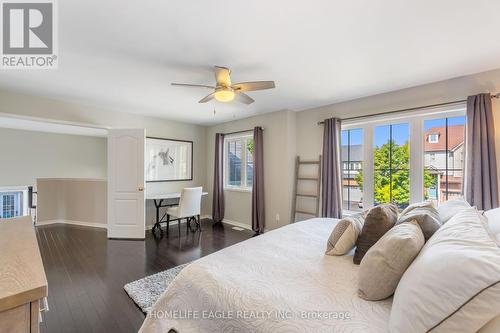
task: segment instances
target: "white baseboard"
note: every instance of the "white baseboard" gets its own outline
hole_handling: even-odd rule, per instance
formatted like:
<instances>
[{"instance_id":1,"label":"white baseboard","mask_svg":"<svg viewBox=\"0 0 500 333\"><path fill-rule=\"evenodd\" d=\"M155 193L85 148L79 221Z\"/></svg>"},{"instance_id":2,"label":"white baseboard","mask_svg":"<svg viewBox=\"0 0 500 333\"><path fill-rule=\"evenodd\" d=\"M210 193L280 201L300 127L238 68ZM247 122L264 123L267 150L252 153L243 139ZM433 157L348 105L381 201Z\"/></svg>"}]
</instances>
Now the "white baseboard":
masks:
<instances>
[{"instance_id":1,"label":"white baseboard","mask_svg":"<svg viewBox=\"0 0 500 333\"><path fill-rule=\"evenodd\" d=\"M242 228L248 230L252 230L251 226L250 225L239 222L226 219L223 219L223 223L231 225Z\"/></svg>"},{"instance_id":2,"label":"white baseboard","mask_svg":"<svg viewBox=\"0 0 500 333\"><path fill-rule=\"evenodd\" d=\"M80 221L66 220L61 219L59 220L55 220L39 221L35 224L38 226L48 225L55 224L65 224L83 226L89 227L102 228L107 229L107 224L105 223L84 222Z\"/></svg>"}]
</instances>

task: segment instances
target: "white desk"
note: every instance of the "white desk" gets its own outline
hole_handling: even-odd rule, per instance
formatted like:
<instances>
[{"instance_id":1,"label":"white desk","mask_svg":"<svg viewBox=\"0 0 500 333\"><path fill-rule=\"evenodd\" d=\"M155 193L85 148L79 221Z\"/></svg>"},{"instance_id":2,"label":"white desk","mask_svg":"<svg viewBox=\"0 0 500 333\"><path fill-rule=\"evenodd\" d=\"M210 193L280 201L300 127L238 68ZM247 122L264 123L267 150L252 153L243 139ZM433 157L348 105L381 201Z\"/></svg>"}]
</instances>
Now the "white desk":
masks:
<instances>
[{"instance_id":1,"label":"white desk","mask_svg":"<svg viewBox=\"0 0 500 333\"><path fill-rule=\"evenodd\" d=\"M166 215L165 213L160 219L160 209L163 207L173 206L175 204L163 204L165 200L180 199L182 193L178 192L173 192L171 193L160 193L150 194L146 193L145 200L153 200L155 206L156 212L156 220L154 226L152 230L153 234L156 227L162 232L160 223L168 221L164 219ZM202 192L202 196L208 195L208 192Z\"/></svg>"}]
</instances>

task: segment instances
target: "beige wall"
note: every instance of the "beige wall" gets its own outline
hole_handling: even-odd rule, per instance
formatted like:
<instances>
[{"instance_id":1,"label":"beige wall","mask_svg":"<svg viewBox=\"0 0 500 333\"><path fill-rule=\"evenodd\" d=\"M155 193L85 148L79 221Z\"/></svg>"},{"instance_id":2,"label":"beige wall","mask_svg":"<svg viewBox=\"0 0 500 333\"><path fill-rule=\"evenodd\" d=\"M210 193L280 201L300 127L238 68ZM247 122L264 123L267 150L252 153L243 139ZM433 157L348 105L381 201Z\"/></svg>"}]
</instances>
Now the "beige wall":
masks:
<instances>
[{"instance_id":1,"label":"beige wall","mask_svg":"<svg viewBox=\"0 0 500 333\"><path fill-rule=\"evenodd\" d=\"M207 171L207 187L211 191L212 185L214 138L216 132L231 132L260 125L265 127L264 135L265 149L266 215L267 227L271 229L289 223L294 174L294 159L297 154L303 159L317 159L321 153L323 128L316 123L330 117L347 117L367 115L375 113L466 99L467 96L483 92L500 92L500 70L491 71L383 94L367 97L345 102L297 112L282 111L231 122L211 127L207 130ZM251 194L226 191L226 219L251 225ZM500 101L494 98L493 105L496 127L496 143L497 155L500 156ZM300 210L314 211L314 203L301 200L297 205ZM304 170L304 175L314 176L315 170ZM304 192L315 192L314 186L310 184L309 188L304 188ZM275 220L276 213L280 213L282 219L277 224Z\"/></svg>"},{"instance_id":2,"label":"beige wall","mask_svg":"<svg viewBox=\"0 0 500 333\"><path fill-rule=\"evenodd\" d=\"M148 187L153 191L177 191L186 186L203 185L209 194L203 203L203 214L210 214L212 198L214 137L216 132L226 133L260 126L264 126L264 141L266 208L266 223L269 230L289 223L290 217L294 170L294 159L297 154L306 159L316 159L321 152L322 142L322 127L317 125L318 121L334 116L347 117L370 114L404 108L464 99L471 94L500 91L500 69L445 81L359 99L298 112L280 111L208 127L198 126L100 109L80 103L68 103L31 96L20 95L6 92L0 92L0 111L26 115L126 128L146 127L148 135L172 138L194 140L194 182L184 182L162 183ZM251 193L226 191L226 219L249 225L251 224ZM500 122L500 101L493 100L496 124ZM497 153L500 157L500 125L497 125L496 137ZM154 213L154 207L148 202L147 211L148 225ZM280 214L280 222L275 221L276 214Z\"/></svg>"},{"instance_id":3,"label":"beige wall","mask_svg":"<svg viewBox=\"0 0 500 333\"><path fill-rule=\"evenodd\" d=\"M323 128L317 125L317 122L330 117L347 117L367 115L375 113L447 102L466 99L470 95L486 92L500 92L500 69L439 82L354 100L303 111L297 113L297 134L296 138L297 152L301 157L308 158L314 157L321 152ZM500 103L499 99L493 99L493 110L496 127L496 134L495 139L497 155L500 159Z\"/></svg>"},{"instance_id":4,"label":"beige wall","mask_svg":"<svg viewBox=\"0 0 500 333\"><path fill-rule=\"evenodd\" d=\"M0 91L0 112L40 118L82 123L115 128L146 128L146 136L152 136L193 141L193 181L154 183L147 184L147 191L156 192L179 192L183 187L196 186L205 186L206 166L206 127L133 114L124 113L102 108L79 101L65 101L5 91ZM151 224L154 216L154 205L148 201L146 207L146 224ZM202 210L205 212L209 211L205 197L202 201ZM63 177L58 174L50 177ZM75 177L82 177L82 175L76 175Z\"/></svg>"},{"instance_id":5,"label":"beige wall","mask_svg":"<svg viewBox=\"0 0 500 333\"><path fill-rule=\"evenodd\" d=\"M321 152L323 128L316 123L330 117L346 117L359 116L388 111L465 99L470 95L485 92L500 92L500 69L491 71L420 86L383 94L367 97L345 102L302 111L297 113L297 151L300 156L307 158L316 156ZM493 100L495 119L500 121L500 105L497 99ZM500 148L500 126L498 124L496 141L498 150Z\"/></svg>"},{"instance_id":6,"label":"beige wall","mask_svg":"<svg viewBox=\"0 0 500 333\"><path fill-rule=\"evenodd\" d=\"M37 178L48 178L52 177L67 178L77 177L88 178L106 178L107 166L107 142L105 138L58 134L0 128L0 141L2 145L0 156L0 186L22 186L35 185Z\"/></svg>"},{"instance_id":7,"label":"beige wall","mask_svg":"<svg viewBox=\"0 0 500 333\"><path fill-rule=\"evenodd\" d=\"M293 160L294 151L295 113L290 111L279 111L209 127L207 133L207 187L209 191L208 201L212 203L213 165L213 158L215 133L219 132L224 133L250 129L256 126L264 126L264 152L266 219L266 229L273 229L288 223L290 219L291 192L290 188L294 173ZM251 193L225 190L225 219L251 226ZM277 213L281 219L276 220ZM210 209L207 213L211 214Z\"/></svg>"},{"instance_id":8,"label":"beige wall","mask_svg":"<svg viewBox=\"0 0 500 333\"><path fill-rule=\"evenodd\" d=\"M62 222L66 221L102 225L106 225L107 209L107 183L105 179L95 179L45 178L37 180L37 221L41 223L49 221L54 222Z\"/></svg>"}]
</instances>

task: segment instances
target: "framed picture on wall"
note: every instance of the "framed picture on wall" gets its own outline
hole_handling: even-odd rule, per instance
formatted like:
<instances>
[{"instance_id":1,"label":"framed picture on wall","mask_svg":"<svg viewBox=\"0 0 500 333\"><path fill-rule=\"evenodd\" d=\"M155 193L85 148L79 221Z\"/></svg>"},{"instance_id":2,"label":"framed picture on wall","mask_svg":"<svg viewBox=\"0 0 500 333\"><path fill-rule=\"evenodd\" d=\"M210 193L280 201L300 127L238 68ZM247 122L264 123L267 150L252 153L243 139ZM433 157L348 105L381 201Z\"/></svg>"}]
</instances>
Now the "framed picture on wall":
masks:
<instances>
[{"instance_id":1,"label":"framed picture on wall","mask_svg":"<svg viewBox=\"0 0 500 333\"><path fill-rule=\"evenodd\" d=\"M176 140L152 137L146 137L146 151L145 156L146 182L184 181L193 179L193 141Z\"/></svg>"}]
</instances>

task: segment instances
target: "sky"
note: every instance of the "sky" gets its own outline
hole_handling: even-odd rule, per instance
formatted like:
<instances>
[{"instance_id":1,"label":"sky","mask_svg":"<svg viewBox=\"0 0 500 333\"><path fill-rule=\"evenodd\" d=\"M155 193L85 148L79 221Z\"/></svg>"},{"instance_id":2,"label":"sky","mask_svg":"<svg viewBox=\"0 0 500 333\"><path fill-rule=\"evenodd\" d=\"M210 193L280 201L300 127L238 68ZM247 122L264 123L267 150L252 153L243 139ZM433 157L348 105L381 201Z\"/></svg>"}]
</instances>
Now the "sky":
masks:
<instances>
[{"instance_id":1,"label":"sky","mask_svg":"<svg viewBox=\"0 0 500 333\"><path fill-rule=\"evenodd\" d=\"M426 131L431 128L434 127L438 127L445 126L445 119L438 119L434 120L426 120L424 123L424 130ZM465 123L465 116L461 116L463 117L458 117L448 118L448 126L460 125L464 125Z\"/></svg>"},{"instance_id":2,"label":"sky","mask_svg":"<svg viewBox=\"0 0 500 333\"><path fill-rule=\"evenodd\" d=\"M402 145L409 139L409 123L403 123L401 124L392 124L392 138L397 144ZM342 141L342 145L347 145L349 140L351 145L358 145L363 144L363 133L362 129L352 129L348 135L348 131L342 131L341 139ZM375 128L375 137L374 144L379 147L388 141L390 137L390 128L389 124L384 126L379 126ZM433 127L445 126L447 120L443 119L429 120L424 121L424 129L425 131ZM448 126L463 125L465 124L465 115L460 117L448 118Z\"/></svg>"}]
</instances>

